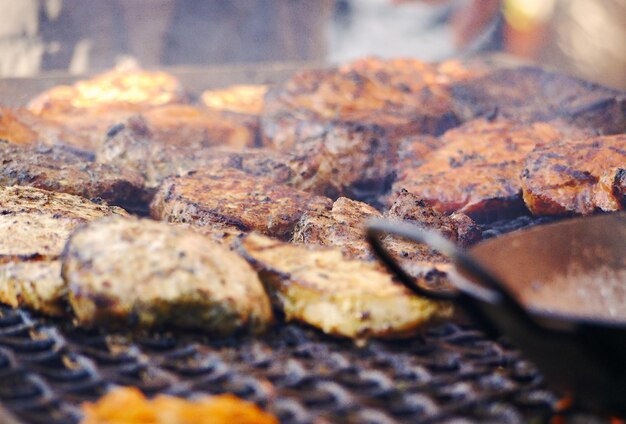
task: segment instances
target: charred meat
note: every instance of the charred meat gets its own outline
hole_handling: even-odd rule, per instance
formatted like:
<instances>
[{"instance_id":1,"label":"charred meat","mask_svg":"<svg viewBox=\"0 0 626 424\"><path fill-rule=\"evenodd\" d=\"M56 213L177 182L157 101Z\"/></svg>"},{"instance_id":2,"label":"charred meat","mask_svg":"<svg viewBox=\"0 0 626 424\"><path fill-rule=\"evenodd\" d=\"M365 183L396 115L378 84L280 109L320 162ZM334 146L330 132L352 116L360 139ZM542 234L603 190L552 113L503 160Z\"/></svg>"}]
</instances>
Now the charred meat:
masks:
<instances>
[{"instance_id":1,"label":"charred meat","mask_svg":"<svg viewBox=\"0 0 626 424\"><path fill-rule=\"evenodd\" d=\"M397 178L393 185L393 191L397 193L403 189L423 199L436 210L442 213L463 212L475 219L482 220L518 213L524 210L521 194L520 173L523 167L525 157L538 145L554 143L577 134L584 137L585 131L545 123L519 124L509 120L495 120L481 119L469 122L444 134L441 138L442 147L431 153L421 165L413 167L410 155L400 155L404 159L398 163Z\"/></svg>"},{"instance_id":2,"label":"charred meat","mask_svg":"<svg viewBox=\"0 0 626 424\"><path fill-rule=\"evenodd\" d=\"M587 215L599 211L614 211L626 208L626 135L614 135L559 143L548 146L541 146L527 156L521 178L524 201L531 212L536 215L563 215L578 214Z\"/></svg>"},{"instance_id":3,"label":"charred meat","mask_svg":"<svg viewBox=\"0 0 626 424\"><path fill-rule=\"evenodd\" d=\"M146 327L174 326L201 330L216 334L227 335L243 328L258 333L270 324L272 317L270 303L256 274L244 260L232 251L190 231L160 222L130 218L109 218L92 223L76 231L69 240L63 255L63 277L67 284L69 302L79 324L87 326L113 324Z\"/></svg>"},{"instance_id":4,"label":"charred meat","mask_svg":"<svg viewBox=\"0 0 626 424\"><path fill-rule=\"evenodd\" d=\"M392 171L392 164L399 142L406 136L416 134L440 134L461 122L454 111L452 98L449 93L450 76L433 65L428 65L415 60L382 61L375 59L366 59L336 69L321 71L305 71L297 74L287 82L269 91L265 99L265 108L262 118L264 142L280 150L288 150L296 146L309 146L332 170L335 180L350 194L354 194L352 189L367 189L375 192L382 190Z\"/></svg>"},{"instance_id":5,"label":"charred meat","mask_svg":"<svg viewBox=\"0 0 626 424\"><path fill-rule=\"evenodd\" d=\"M305 211L330 207L331 200L325 197L317 196L283 185L276 184L273 180L260 176L252 176L236 169L226 169L218 174L198 173L182 177L172 177L165 180L156 195L151 205L151 214L154 218L171 222L182 222L202 226L218 225L221 229L224 225L244 231L258 231L264 234L284 239L290 238L296 223Z\"/></svg>"},{"instance_id":6,"label":"charred meat","mask_svg":"<svg viewBox=\"0 0 626 424\"><path fill-rule=\"evenodd\" d=\"M111 165L93 162L88 154L62 146L18 145L0 139L0 186L30 186L56 192L68 193L91 199L97 198L103 200L109 204L122 206L128 209L137 209L145 205L149 197L143 188L143 179L139 174L128 170L123 170Z\"/></svg>"}]
</instances>

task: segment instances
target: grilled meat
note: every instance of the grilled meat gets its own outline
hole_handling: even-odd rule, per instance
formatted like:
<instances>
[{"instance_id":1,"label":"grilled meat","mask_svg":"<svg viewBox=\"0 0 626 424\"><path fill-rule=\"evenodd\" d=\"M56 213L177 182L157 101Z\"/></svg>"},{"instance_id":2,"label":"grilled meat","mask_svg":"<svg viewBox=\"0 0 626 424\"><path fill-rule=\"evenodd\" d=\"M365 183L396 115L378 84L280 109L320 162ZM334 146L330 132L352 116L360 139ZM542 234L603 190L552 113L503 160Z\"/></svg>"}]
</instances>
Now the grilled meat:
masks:
<instances>
[{"instance_id":1,"label":"grilled meat","mask_svg":"<svg viewBox=\"0 0 626 424\"><path fill-rule=\"evenodd\" d=\"M295 225L305 211L330 207L331 200L325 197L317 196L286 186L276 184L273 180L260 176L252 176L236 169L226 169L218 174L198 173L182 177L167 178L158 191L151 205L151 214L154 218L171 222L185 222L200 226L227 225L243 231L257 231L276 237L286 239L290 237Z\"/></svg>"},{"instance_id":2,"label":"grilled meat","mask_svg":"<svg viewBox=\"0 0 626 424\"><path fill-rule=\"evenodd\" d=\"M590 214L598 210L607 211L620 210L626 208L626 135L614 135L559 143L548 146L541 146L527 156L521 178L524 202L533 214L540 215Z\"/></svg>"},{"instance_id":3,"label":"grilled meat","mask_svg":"<svg viewBox=\"0 0 626 424\"><path fill-rule=\"evenodd\" d=\"M375 263L351 260L344 257L339 249L311 249L301 245L288 244L256 234L250 234L242 242L243 252L257 270L276 307L283 310L288 320L294 319L305 322L320 329L326 333L361 339L373 337L399 337L414 334L417 328L433 319L450 316L451 310L449 305L430 301L413 295L403 286L394 280Z\"/></svg>"},{"instance_id":4,"label":"grilled meat","mask_svg":"<svg viewBox=\"0 0 626 424\"><path fill-rule=\"evenodd\" d=\"M95 219L110 215L127 215L121 208L99 205L79 197L63 193L54 193L30 187L0 187L0 300L13 306L26 306L50 315L59 315L63 310L61 299L63 292L63 286L60 274L60 263L58 259L71 232L78 226Z\"/></svg>"},{"instance_id":5,"label":"grilled meat","mask_svg":"<svg viewBox=\"0 0 626 424\"><path fill-rule=\"evenodd\" d=\"M451 77L434 66L411 60L382 61L374 59L365 59L337 69L321 71L305 71L297 74L287 82L270 90L265 99L265 107L261 122L265 142L283 152L297 146L308 146L333 173L335 181L353 197L364 190L375 192L382 190L393 169L392 163L399 143L406 136L416 134L439 134L459 123L448 88Z\"/></svg>"},{"instance_id":6,"label":"grilled meat","mask_svg":"<svg viewBox=\"0 0 626 424\"><path fill-rule=\"evenodd\" d=\"M151 72L142 70L136 67L120 67L98 75L88 80L81 80L70 86L57 86L40 94L29 102L28 108L37 115L54 117L75 113L81 113L88 109L104 112L107 110L122 109L135 111L168 104L184 102L185 98L183 89L179 82L170 75L162 72Z\"/></svg>"},{"instance_id":7,"label":"grilled meat","mask_svg":"<svg viewBox=\"0 0 626 424\"><path fill-rule=\"evenodd\" d=\"M254 116L258 116L262 113L264 103L263 99L269 88L265 85L239 85L232 86L222 89L206 90L201 95L201 102L208 108L222 111Z\"/></svg>"},{"instance_id":8,"label":"grilled meat","mask_svg":"<svg viewBox=\"0 0 626 424\"><path fill-rule=\"evenodd\" d=\"M401 190L397 195L394 202L386 213L386 217L406 221L424 228L435 229L445 237L462 247L467 247L481 240L482 236L480 229L470 217L462 213L454 213L450 215L444 215L437 212L427 204L424 200L413 194L405 190Z\"/></svg>"},{"instance_id":9,"label":"grilled meat","mask_svg":"<svg viewBox=\"0 0 626 424\"><path fill-rule=\"evenodd\" d=\"M593 128L600 134L620 133L626 131L626 94L565 75L550 72L534 67L525 66L508 69L495 70L481 77L463 80L455 83L452 91L460 109L465 110L461 114L467 118L488 115L496 111L503 117L526 123L557 120L586 128Z\"/></svg>"},{"instance_id":10,"label":"grilled meat","mask_svg":"<svg viewBox=\"0 0 626 424\"><path fill-rule=\"evenodd\" d=\"M56 193L29 187L19 187L0 187L0 263L16 259L43 258L55 259L59 255L70 232L77 226L86 222L108 215L127 215L125 211L120 208L97 204L77 196L63 193Z\"/></svg>"},{"instance_id":11,"label":"grilled meat","mask_svg":"<svg viewBox=\"0 0 626 424\"><path fill-rule=\"evenodd\" d=\"M320 209L306 212L299 221L294 232L293 242L298 243L339 248L346 258L372 261L376 259L365 237L365 225L369 219L383 216L377 210L364 203L340 197L330 209ZM388 218L408 221L419 226L436 230L452 241L464 246L477 242L481 235L476 226L470 218L462 214L449 217L441 215L411 194L403 191L398 197L395 203L386 214ZM417 244L394 237L387 237L384 241L386 248L403 266L408 272L423 284L443 286L447 284L445 273L450 267L448 260L424 245Z\"/></svg>"},{"instance_id":12,"label":"grilled meat","mask_svg":"<svg viewBox=\"0 0 626 424\"><path fill-rule=\"evenodd\" d=\"M71 86L57 86L41 94L29 102L28 109L40 118L45 120L46 128L53 126L60 128L53 138L59 142L85 150L94 151L100 146L108 129L136 113L160 106L184 102L185 98L181 86L173 77L161 72L149 72L134 68L119 68L94 77L89 80L79 81Z\"/></svg>"},{"instance_id":13,"label":"grilled meat","mask_svg":"<svg viewBox=\"0 0 626 424\"><path fill-rule=\"evenodd\" d=\"M112 165L95 163L91 159L88 154L62 146L20 145L0 140L0 186L22 185L35 187L51 191L68 193L88 198L99 198L110 204L122 206L129 209L136 209L145 206L148 194L143 190L143 178L137 173L127 170L121 170Z\"/></svg>"},{"instance_id":14,"label":"grilled meat","mask_svg":"<svg viewBox=\"0 0 626 424\"><path fill-rule=\"evenodd\" d=\"M479 119L465 124L448 132L441 137L442 147L431 153L421 165L414 167L410 155L399 155L404 158L398 165L397 178L393 185L394 193L404 189L423 199L440 213L463 212L475 219L482 220L517 213L524 209L521 194L520 175L524 159L537 145L554 143L566 137L584 136L586 131L546 123L520 124L507 120L497 120Z\"/></svg>"},{"instance_id":15,"label":"grilled meat","mask_svg":"<svg viewBox=\"0 0 626 424\"><path fill-rule=\"evenodd\" d=\"M106 218L82 227L73 233L63 254L63 277L67 284L68 300L79 324L86 326L116 324L151 328L168 325L201 330L220 335L227 335L244 328L258 333L268 326L272 318L270 303L256 274L245 261L236 254L198 234L160 222L130 218Z\"/></svg>"},{"instance_id":16,"label":"grilled meat","mask_svg":"<svg viewBox=\"0 0 626 424\"><path fill-rule=\"evenodd\" d=\"M202 171L208 173L219 173L226 169L237 169L254 176L264 176L273 180L278 184L285 184L308 191L321 194L331 194L335 193L331 172L316 162L315 156L303 151L299 153L282 153L266 149L246 149L238 150L210 147L191 143L171 142L155 138L146 120L140 117L135 117L110 131L106 141L97 154L98 161L137 171L143 175L146 187L150 189L158 187L166 177L185 174L191 171Z\"/></svg>"},{"instance_id":17,"label":"grilled meat","mask_svg":"<svg viewBox=\"0 0 626 424\"><path fill-rule=\"evenodd\" d=\"M51 145L56 144L79 145L83 144L84 136L67 128L61 123L36 115L26 109L12 109L0 107L0 139L5 140L17 144L37 144L41 143Z\"/></svg>"},{"instance_id":18,"label":"grilled meat","mask_svg":"<svg viewBox=\"0 0 626 424\"><path fill-rule=\"evenodd\" d=\"M0 301L15 308L25 306L50 316L63 316L66 312L63 298L65 291L65 285L61 276L61 260L39 260L41 261L11 262L0 264Z\"/></svg>"}]
</instances>

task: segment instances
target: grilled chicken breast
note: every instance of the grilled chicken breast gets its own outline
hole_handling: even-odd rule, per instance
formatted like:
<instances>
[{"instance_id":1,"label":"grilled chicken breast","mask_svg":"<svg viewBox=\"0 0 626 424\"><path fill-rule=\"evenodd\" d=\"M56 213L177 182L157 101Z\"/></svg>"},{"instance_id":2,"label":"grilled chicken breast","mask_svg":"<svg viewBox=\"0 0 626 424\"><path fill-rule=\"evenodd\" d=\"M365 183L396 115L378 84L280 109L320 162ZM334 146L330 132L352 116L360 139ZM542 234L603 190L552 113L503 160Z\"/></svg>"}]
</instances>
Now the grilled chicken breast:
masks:
<instances>
[{"instance_id":1,"label":"grilled chicken breast","mask_svg":"<svg viewBox=\"0 0 626 424\"><path fill-rule=\"evenodd\" d=\"M246 262L236 254L198 234L160 222L130 218L106 218L83 227L74 232L63 254L63 277L67 284L69 302L79 324L87 326L116 324L143 327L175 326L201 330L220 335L227 335L244 328L258 333L268 326L272 318L270 303L256 274Z\"/></svg>"},{"instance_id":2,"label":"grilled chicken breast","mask_svg":"<svg viewBox=\"0 0 626 424\"><path fill-rule=\"evenodd\" d=\"M97 154L97 161L136 171L143 175L146 187L150 189L158 187L166 177L185 174L191 171L201 171L209 173L219 173L226 169L237 169L254 176L262 175L273 180L279 184L283 184L320 194L332 194L336 192L331 173L317 162L314 156L305 151L298 153L283 153L267 149L231 149L211 147L189 143L184 139L174 142L168 142L155 138L147 122L138 116L111 130L106 140Z\"/></svg>"},{"instance_id":3,"label":"grilled chicken breast","mask_svg":"<svg viewBox=\"0 0 626 424\"><path fill-rule=\"evenodd\" d=\"M364 59L336 69L300 72L288 81L269 90L266 96L262 124L264 140L269 145L284 151L297 146L306 146L331 168L336 181L352 197L364 190L375 192L383 190L392 170L392 165L399 142L408 135L421 134L440 134L460 122L454 111L452 98L447 87L453 77L434 66L414 60L401 60L383 61L375 59Z\"/></svg>"},{"instance_id":4,"label":"grilled chicken breast","mask_svg":"<svg viewBox=\"0 0 626 424\"><path fill-rule=\"evenodd\" d=\"M110 204L122 206L129 209L136 209L146 205L148 195L143 188L143 179L138 173L127 170L122 170L112 165L95 163L91 159L88 154L62 146L18 145L0 139L0 186L25 185L52 191L72 194L91 199L98 198L103 200Z\"/></svg>"},{"instance_id":5,"label":"grilled chicken breast","mask_svg":"<svg viewBox=\"0 0 626 424\"><path fill-rule=\"evenodd\" d=\"M187 176L168 178L159 189L151 205L151 214L153 218L172 222L183 222L201 226L226 225L245 231L258 231L268 235L284 239L290 238L295 225L305 211L321 208L330 207L331 200L278 184L268 178L250 175L236 169L226 169L218 174L196 173Z\"/></svg>"},{"instance_id":6,"label":"grilled chicken breast","mask_svg":"<svg viewBox=\"0 0 626 424\"><path fill-rule=\"evenodd\" d=\"M399 337L411 335L421 326L431 320L451 315L450 305L430 301L413 295L403 286L394 280L375 263L347 259L339 249L322 249L314 250L305 246L285 243L256 234L250 234L242 242L243 253L257 270L275 305L284 312L288 320L294 319L315 326L326 333L360 339L375 337Z\"/></svg>"},{"instance_id":7,"label":"grilled chicken breast","mask_svg":"<svg viewBox=\"0 0 626 424\"><path fill-rule=\"evenodd\" d=\"M460 211L478 220L491 219L517 213L524 209L521 194L520 173L523 167L525 157L537 146L543 144L549 145L565 138L586 135L587 131L545 123L519 124L513 121L500 119L493 120L479 119L467 123L458 128L449 131L441 137L441 147L428 155L421 165L414 168L410 154L400 155L404 158L397 165L397 177L392 189L396 193L404 189L424 200L440 213ZM391 196L391 201L395 200L395 196Z\"/></svg>"},{"instance_id":8,"label":"grilled chicken breast","mask_svg":"<svg viewBox=\"0 0 626 424\"><path fill-rule=\"evenodd\" d=\"M463 111L458 113L467 118L488 115L496 111L503 117L525 123L556 120L584 128L592 128L600 134L612 134L626 131L626 94L562 74L549 72L535 67L523 66L509 69L499 69L477 78L468 78L454 83L452 91L456 102Z\"/></svg>"},{"instance_id":9,"label":"grilled chicken breast","mask_svg":"<svg viewBox=\"0 0 626 424\"><path fill-rule=\"evenodd\" d=\"M0 301L15 306L25 306L52 315L60 314L63 310L61 299L63 292L63 286L58 259L70 234L77 226L98 218L111 215L125 216L126 212L119 208L96 204L80 197L62 193L54 193L30 187L0 187Z\"/></svg>"},{"instance_id":10,"label":"grilled chicken breast","mask_svg":"<svg viewBox=\"0 0 626 424\"><path fill-rule=\"evenodd\" d=\"M258 117L262 112L264 104L264 97L268 90L268 86L264 85L237 85L219 89L206 90L200 95L202 104L208 108L220 111L235 113Z\"/></svg>"},{"instance_id":11,"label":"grilled chicken breast","mask_svg":"<svg viewBox=\"0 0 626 424\"><path fill-rule=\"evenodd\" d=\"M559 143L548 146L541 146L527 156L521 178L524 201L531 212L536 215L561 215L578 214L587 215L599 210L604 211L614 211L626 208L626 135L614 135Z\"/></svg>"}]
</instances>

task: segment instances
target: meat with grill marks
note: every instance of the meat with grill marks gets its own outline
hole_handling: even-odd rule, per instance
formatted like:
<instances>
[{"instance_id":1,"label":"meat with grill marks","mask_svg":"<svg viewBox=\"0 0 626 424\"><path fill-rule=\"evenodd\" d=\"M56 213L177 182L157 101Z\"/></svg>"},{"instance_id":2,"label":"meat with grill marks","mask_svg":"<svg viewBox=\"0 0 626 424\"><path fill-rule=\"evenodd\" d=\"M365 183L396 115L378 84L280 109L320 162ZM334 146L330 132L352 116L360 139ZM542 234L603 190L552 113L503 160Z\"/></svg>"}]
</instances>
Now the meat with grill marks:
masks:
<instances>
[{"instance_id":1,"label":"meat with grill marks","mask_svg":"<svg viewBox=\"0 0 626 424\"><path fill-rule=\"evenodd\" d=\"M346 258L339 249L315 247L286 243L256 234L249 234L242 242L241 248L244 255L257 270L275 306L285 313L287 320L298 320L319 328L326 333L359 339L378 337L404 337L414 335L417 330L425 324L451 315L452 311L450 304L427 300L416 296L394 279L376 263L350 259Z\"/></svg>"},{"instance_id":2,"label":"meat with grill marks","mask_svg":"<svg viewBox=\"0 0 626 424\"><path fill-rule=\"evenodd\" d=\"M460 114L466 118L489 115L496 111L503 117L526 123L555 120L565 124L594 129L598 135L620 133L626 131L626 93L617 91L569 76L546 71L535 67L523 66L509 69L498 69L476 78L467 79L454 83L452 91Z\"/></svg>"},{"instance_id":3,"label":"meat with grill marks","mask_svg":"<svg viewBox=\"0 0 626 424\"><path fill-rule=\"evenodd\" d=\"M143 190L143 178L138 173L128 170L123 170L111 165L93 162L89 154L64 146L20 145L0 140L0 186L30 186L56 192L68 193L91 199L101 199L109 204L121 206L130 210L146 209L149 194Z\"/></svg>"},{"instance_id":4,"label":"meat with grill marks","mask_svg":"<svg viewBox=\"0 0 626 424\"><path fill-rule=\"evenodd\" d=\"M25 306L50 315L60 315L65 313L63 298L64 286L60 273L59 257L71 232L77 227L95 219L111 215L126 216L126 212L120 208L97 204L80 197L64 193L55 193L31 187L0 187L0 300L15 307Z\"/></svg>"},{"instance_id":5,"label":"meat with grill marks","mask_svg":"<svg viewBox=\"0 0 626 424\"><path fill-rule=\"evenodd\" d=\"M276 184L272 179L260 176L253 176L235 169L226 169L218 174L212 174L200 172L185 176L167 178L159 189L151 205L151 214L154 218L171 222L179 222L202 226L217 226L221 229L225 226L245 231L257 231L267 235L283 239L289 239L297 222L305 211L329 207L333 203L329 198L313 195L284 185Z\"/></svg>"},{"instance_id":6,"label":"meat with grill marks","mask_svg":"<svg viewBox=\"0 0 626 424\"><path fill-rule=\"evenodd\" d=\"M626 208L626 134L562 142L547 146L538 147L526 158L521 180L524 201L531 212L536 215L565 215L578 214L587 215L599 211L614 211Z\"/></svg>"},{"instance_id":7,"label":"meat with grill marks","mask_svg":"<svg viewBox=\"0 0 626 424\"><path fill-rule=\"evenodd\" d=\"M63 277L67 284L68 300L79 324L86 326L100 325L149 328L166 326L196 329L219 335L228 335L241 330L260 332L266 329L272 321L271 306L256 273L239 255L205 237L185 229L146 219L110 217L89 224L73 232L63 255Z\"/></svg>"},{"instance_id":8,"label":"meat with grill marks","mask_svg":"<svg viewBox=\"0 0 626 424\"><path fill-rule=\"evenodd\" d=\"M537 146L544 144L549 145L564 139L588 136L589 131L569 126L544 123L520 124L510 120L500 119L477 119L449 131L440 138L441 147L429 154L421 165L415 166L410 154L400 154L401 160L397 166L397 178L393 185L393 192L397 193L403 189L418 196L440 213L462 212L477 220L489 220L516 214L525 210L521 195L521 185L520 176L526 156ZM391 195L391 201L395 200L395 195Z\"/></svg>"},{"instance_id":9,"label":"meat with grill marks","mask_svg":"<svg viewBox=\"0 0 626 424\"><path fill-rule=\"evenodd\" d=\"M278 184L284 184L314 193L334 195L337 191L330 170L317 160L315 155L303 150L296 152L283 153L267 149L237 149L214 146L209 147L184 139L168 141L155 137L149 123L143 118L138 116L130 119L109 132L107 139L97 154L98 161L138 172L144 177L146 189L156 189L166 177L185 174L192 171L200 171L218 174L226 169L236 169L254 176L263 176L271 179Z\"/></svg>"},{"instance_id":10,"label":"meat with grill marks","mask_svg":"<svg viewBox=\"0 0 626 424\"><path fill-rule=\"evenodd\" d=\"M444 72L436 66L425 64L415 60L391 60L365 59L336 69L317 71L302 71L288 81L270 90L266 96L264 113L261 118L264 142L282 151L298 146L312 146L311 150L332 170L334 178L349 197L360 196L362 192L378 192L384 189L393 169L393 161L400 141L409 135L422 134L438 135L459 123L449 91L449 82L461 77L457 74Z\"/></svg>"}]
</instances>

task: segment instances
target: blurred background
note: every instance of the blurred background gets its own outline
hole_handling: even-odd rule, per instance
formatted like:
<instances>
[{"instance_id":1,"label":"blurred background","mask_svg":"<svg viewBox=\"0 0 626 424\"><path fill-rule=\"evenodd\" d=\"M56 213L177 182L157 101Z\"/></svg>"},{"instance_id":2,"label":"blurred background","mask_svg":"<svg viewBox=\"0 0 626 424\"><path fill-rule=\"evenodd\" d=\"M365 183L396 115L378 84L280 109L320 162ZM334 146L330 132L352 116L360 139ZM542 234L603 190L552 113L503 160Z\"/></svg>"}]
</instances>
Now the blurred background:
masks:
<instances>
[{"instance_id":1,"label":"blurred background","mask_svg":"<svg viewBox=\"0 0 626 424\"><path fill-rule=\"evenodd\" d=\"M100 71L133 57L146 68L259 62L298 61L321 64L342 62L369 55L385 57L407 56L430 61L494 52L504 52L617 88L626 89L626 1L621 0L0 0L0 12L4 18L0 33L0 76L32 76L52 70L78 74Z\"/></svg>"}]
</instances>

